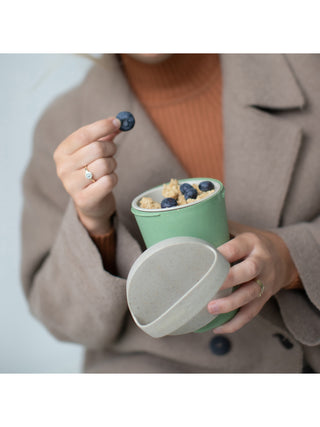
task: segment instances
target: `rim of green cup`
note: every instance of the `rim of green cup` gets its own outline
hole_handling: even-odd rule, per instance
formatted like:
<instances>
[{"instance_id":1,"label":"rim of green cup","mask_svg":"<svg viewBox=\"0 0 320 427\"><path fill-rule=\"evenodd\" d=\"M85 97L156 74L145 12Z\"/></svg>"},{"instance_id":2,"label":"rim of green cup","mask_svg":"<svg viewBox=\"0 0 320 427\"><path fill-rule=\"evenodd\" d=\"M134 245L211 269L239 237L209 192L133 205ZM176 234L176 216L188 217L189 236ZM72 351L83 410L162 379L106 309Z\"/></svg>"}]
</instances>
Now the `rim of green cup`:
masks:
<instances>
[{"instance_id":1,"label":"rim of green cup","mask_svg":"<svg viewBox=\"0 0 320 427\"><path fill-rule=\"evenodd\" d=\"M182 209L199 204L200 202L204 203L208 201L212 198L215 197L223 191L224 187L221 181L211 178L202 177L196 178L177 179L178 183L191 183L195 181L210 181L214 184L218 184L220 188L216 189L213 193L205 198L183 205L167 208L151 209L147 209L139 207L138 203L141 199L149 194L154 191L163 188L163 184L169 184L170 181L160 185L154 187L140 194L133 199L131 206L133 212L136 213L140 212L155 213L171 211L175 210Z\"/></svg>"}]
</instances>

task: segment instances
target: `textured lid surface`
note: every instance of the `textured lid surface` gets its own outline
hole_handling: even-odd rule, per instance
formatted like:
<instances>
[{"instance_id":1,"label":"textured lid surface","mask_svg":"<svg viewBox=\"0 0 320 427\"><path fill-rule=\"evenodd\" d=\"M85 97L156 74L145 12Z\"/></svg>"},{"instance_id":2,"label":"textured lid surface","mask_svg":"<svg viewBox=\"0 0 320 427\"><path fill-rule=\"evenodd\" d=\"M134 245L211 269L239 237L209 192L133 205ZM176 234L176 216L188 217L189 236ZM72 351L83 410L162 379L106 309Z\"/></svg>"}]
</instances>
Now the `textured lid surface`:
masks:
<instances>
[{"instance_id":1,"label":"textured lid surface","mask_svg":"<svg viewBox=\"0 0 320 427\"><path fill-rule=\"evenodd\" d=\"M215 248L205 241L197 238L189 237L174 237L160 242L147 249L136 261L130 271L127 281L127 293L128 305L134 320L139 327L149 334L156 337L172 333L196 316L217 292L223 283L230 268L229 264Z\"/></svg>"}]
</instances>

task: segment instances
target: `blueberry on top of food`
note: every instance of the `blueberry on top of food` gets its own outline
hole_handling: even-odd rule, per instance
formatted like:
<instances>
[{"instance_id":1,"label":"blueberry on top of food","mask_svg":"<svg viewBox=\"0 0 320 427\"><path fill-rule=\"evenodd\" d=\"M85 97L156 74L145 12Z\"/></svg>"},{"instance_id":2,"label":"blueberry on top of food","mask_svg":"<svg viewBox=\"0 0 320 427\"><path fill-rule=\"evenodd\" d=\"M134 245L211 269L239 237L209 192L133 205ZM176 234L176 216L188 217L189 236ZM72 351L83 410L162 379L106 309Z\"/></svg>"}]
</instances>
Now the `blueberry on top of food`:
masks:
<instances>
[{"instance_id":1,"label":"blueberry on top of food","mask_svg":"<svg viewBox=\"0 0 320 427\"><path fill-rule=\"evenodd\" d=\"M117 113L119 114L115 117L119 119L121 123L120 130L123 131L128 131L132 129L134 127L135 123L135 119L131 112L124 111L119 113Z\"/></svg>"},{"instance_id":2,"label":"blueberry on top of food","mask_svg":"<svg viewBox=\"0 0 320 427\"><path fill-rule=\"evenodd\" d=\"M172 207L177 206L177 201L173 198L166 198L162 200L161 204L161 208L168 208Z\"/></svg>"},{"instance_id":3,"label":"blueberry on top of food","mask_svg":"<svg viewBox=\"0 0 320 427\"><path fill-rule=\"evenodd\" d=\"M197 190L193 187L189 189L184 193L185 200L187 200L191 198L192 199L196 199L198 195Z\"/></svg>"},{"instance_id":4,"label":"blueberry on top of food","mask_svg":"<svg viewBox=\"0 0 320 427\"><path fill-rule=\"evenodd\" d=\"M180 190L182 194L186 194L185 193L188 189L192 189L193 188L190 184L186 183L184 183L180 185Z\"/></svg>"},{"instance_id":5,"label":"blueberry on top of food","mask_svg":"<svg viewBox=\"0 0 320 427\"><path fill-rule=\"evenodd\" d=\"M199 185L199 189L204 192L206 192L214 189L214 184L210 181L202 181Z\"/></svg>"}]
</instances>

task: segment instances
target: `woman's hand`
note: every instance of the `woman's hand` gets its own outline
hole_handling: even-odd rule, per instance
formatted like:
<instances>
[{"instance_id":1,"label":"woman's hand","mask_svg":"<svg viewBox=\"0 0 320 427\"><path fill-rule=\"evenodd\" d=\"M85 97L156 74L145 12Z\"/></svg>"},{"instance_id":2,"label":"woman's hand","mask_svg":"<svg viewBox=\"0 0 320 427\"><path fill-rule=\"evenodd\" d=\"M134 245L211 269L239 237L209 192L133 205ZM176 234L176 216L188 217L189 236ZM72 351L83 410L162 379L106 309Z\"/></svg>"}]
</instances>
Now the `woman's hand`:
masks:
<instances>
[{"instance_id":1,"label":"woman's hand","mask_svg":"<svg viewBox=\"0 0 320 427\"><path fill-rule=\"evenodd\" d=\"M120 121L112 117L107 119L101 120L80 128L62 141L55 151L53 156L56 164L57 174L66 190L73 199L80 221L89 232L95 234L103 234L108 232L111 227L111 223L110 219L116 208L115 201L112 190L117 183L117 175L115 174L116 164L114 157L116 150L116 146L113 141L114 137L119 133ZM92 180L88 179L85 175L85 166L92 174Z\"/></svg>"},{"instance_id":2,"label":"woman's hand","mask_svg":"<svg viewBox=\"0 0 320 427\"><path fill-rule=\"evenodd\" d=\"M210 301L208 305L208 311L213 314L226 313L235 309L240 309L233 319L213 331L217 333L229 333L237 331L255 317L260 311L269 298L288 285L296 278L298 274L287 247L281 238L272 232L264 231L232 222L228 222L230 233L236 237L221 246L217 249L229 262L240 262L232 266L226 279L221 289L229 288L240 285L233 293L226 297ZM261 296L261 286L257 283L258 278L263 283L264 289Z\"/></svg>"}]
</instances>

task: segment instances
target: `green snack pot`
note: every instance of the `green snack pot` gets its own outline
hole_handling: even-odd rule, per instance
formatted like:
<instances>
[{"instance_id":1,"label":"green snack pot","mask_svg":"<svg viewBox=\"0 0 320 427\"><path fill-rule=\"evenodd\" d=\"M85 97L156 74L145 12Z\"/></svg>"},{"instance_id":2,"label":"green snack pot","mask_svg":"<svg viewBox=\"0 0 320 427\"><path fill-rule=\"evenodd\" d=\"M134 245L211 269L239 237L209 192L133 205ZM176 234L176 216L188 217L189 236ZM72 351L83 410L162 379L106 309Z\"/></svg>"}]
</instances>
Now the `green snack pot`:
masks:
<instances>
[{"instance_id":1,"label":"green snack pot","mask_svg":"<svg viewBox=\"0 0 320 427\"><path fill-rule=\"evenodd\" d=\"M132 201L131 210L134 215L147 248L161 241L175 237L195 237L206 241L216 248L229 240L229 235L225 202L225 192L223 184L218 180L210 178L192 178L179 180L179 185L184 183L195 184L199 184L203 181L212 181L215 191L210 195L200 200L184 205L169 208L151 209L144 209L138 206L140 201L143 197L150 197L155 201L161 203L164 197L162 194L163 184L155 187L139 195ZM207 325L195 332L204 332L219 326L231 319L235 315L236 309L232 312L218 315Z\"/></svg>"},{"instance_id":2,"label":"green snack pot","mask_svg":"<svg viewBox=\"0 0 320 427\"><path fill-rule=\"evenodd\" d=\"M147 248L158 242L168 238L182 236L187 236L200 238L207 241L215 247L219 246L229 240L229 236L225 203L225 192L223 184L219 180L204 178L194 178L179 180L180 185L186 182L192 184L198 184L203 181L211 181L215 187L215 192L211 195L201 200L185 205L162 209L143 209L139 207L139 201L144 197L150 197L155 201L160 203L163 198L162 193L163 185L158 186L141 194L133 200L131 210L134 215Z\"/></svg>"}]
</instances>

